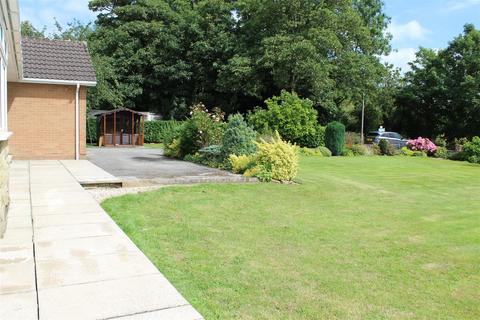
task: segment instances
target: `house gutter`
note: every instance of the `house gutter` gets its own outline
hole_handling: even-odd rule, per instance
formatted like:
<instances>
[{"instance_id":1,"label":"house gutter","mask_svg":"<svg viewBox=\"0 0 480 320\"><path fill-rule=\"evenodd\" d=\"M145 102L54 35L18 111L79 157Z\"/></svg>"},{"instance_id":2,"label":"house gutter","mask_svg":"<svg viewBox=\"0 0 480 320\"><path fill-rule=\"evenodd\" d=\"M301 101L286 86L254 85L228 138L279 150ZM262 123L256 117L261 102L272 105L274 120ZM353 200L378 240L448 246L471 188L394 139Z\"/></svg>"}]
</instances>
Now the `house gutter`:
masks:
<instances>
[{"instance_id":1,"label":"house gutter","mask_svg":"<svg viewBox=\"0 0 480 320\"><path fill-rule=\"evenodd\" d=\"M75 110L75 159L78 160L80 159L80 140L79 136L80 122L80 115L79 108L80 110L79 101L80 87L80 83L77 83L76 89Z\"/></svg>"},{"instance_id":2,"label":"house gutter","mask_svg":"<svg viewBox=\"0 0 480 320\"><path fill-rule=\"evenodd\" d=\"M19 81L23 83L40 84L46 84L67 85L76 85L80 84L81 86L92 87L96 86L97 82L95 81L84 81L64 80L59 80L43 79L27 78L23 78Z\"/></svg>"}]
</instances>

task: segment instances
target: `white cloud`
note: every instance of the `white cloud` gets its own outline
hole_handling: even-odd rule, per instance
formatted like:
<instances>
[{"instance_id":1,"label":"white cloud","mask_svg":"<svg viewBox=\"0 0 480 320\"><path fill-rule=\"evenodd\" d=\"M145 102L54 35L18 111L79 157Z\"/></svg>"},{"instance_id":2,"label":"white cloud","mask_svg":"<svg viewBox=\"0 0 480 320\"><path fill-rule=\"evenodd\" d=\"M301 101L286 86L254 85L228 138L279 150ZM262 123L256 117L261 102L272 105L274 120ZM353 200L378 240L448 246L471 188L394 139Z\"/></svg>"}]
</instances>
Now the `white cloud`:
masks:
<instances>
[{"instance_id":1,"label":"white cloud","mask_svg":"<svg viewBox=\"0 0 480 320\"><path fill-rule=\"evenodd\" d=\"M393 41L399 42L413 40L420 40L425 38L425 35L429 33L430 31L422 26L418 21L413 20L404 24L400 24L393 21L389 26L387 30L393 37Z\"/></svg>"},{"instance_id":2,"label":"white cloud","mask_svg":"<svg viewBox=\"0 0 480 320\"><path fill-rule=\"evenodd\" d=\"M454 0L450 1L446 4L445 9L447 11L455 11L465 9L474 6L480 5L480 0Z\"/></svg>"},{"instance_id":3,"label":"white cloud","mask_svg":"<svg viewBox=\"0 0 480 320\"><path fill-rule=\"evenodd\" d=\"M29 20L38 28L42 28L43 26L47 26L49 31L53 30L54 18L55 18L63 25L76 19L85 22L94 20L96 15L88 9L89 0L24 0L20 2L20 18L23 20Z\"/></svg>"},{"instance_id":4,"label":"white cloud","mask_svg":"<svg viewBox=\"0 0 480 320\"><path fill-rule=\"evenodd\" d=\"M401 48L391 52L390 55L382 57L382 60L387 63L392 64L396 67L400 68L403 72L408 72L410 69L410 65L409 67L408 63L414 61L416 56L415 54L419 50L415 48Z\"/></svg>"}]
</instances>

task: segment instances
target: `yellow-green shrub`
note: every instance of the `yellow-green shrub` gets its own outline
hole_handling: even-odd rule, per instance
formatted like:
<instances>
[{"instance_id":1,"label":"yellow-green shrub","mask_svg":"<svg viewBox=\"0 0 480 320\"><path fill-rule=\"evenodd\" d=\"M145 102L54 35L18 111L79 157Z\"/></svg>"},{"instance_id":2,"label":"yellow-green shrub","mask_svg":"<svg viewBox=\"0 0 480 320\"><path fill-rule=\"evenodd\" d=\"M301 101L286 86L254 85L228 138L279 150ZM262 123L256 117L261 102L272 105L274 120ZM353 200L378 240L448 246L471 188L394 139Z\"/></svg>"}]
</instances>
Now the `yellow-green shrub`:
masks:
<instances>
[{"instance_id":1,"label":"yellow-green shrub","mask_svg":"<svg viewBox=\"0 0 480 320\"><path fill-rule=\"evenodd\" d=\"M277 132L271 142L261 141L256 143L257 145L256 164L263 167L262 173L263 172L267 171L271 173L271 178L275 180L284 181L291 181L296 177L298 170L298 163L299 159L298 152L298 147L282 140Z\"/></svg>"},{"instance_id":2,"label":"yellow-green shrub","mask_svg":"<svg viewBox=\"0 0 480 320\"><path fill-rule=\"evenodd\" d=\"M255 161L254 156L250 155L242 155L238 156L234 154L233 154L229 156L229 161L233 172L235 173L239 173L241 174L245 172L249 169L253 167Z\"/></svg>"}]
</instances>

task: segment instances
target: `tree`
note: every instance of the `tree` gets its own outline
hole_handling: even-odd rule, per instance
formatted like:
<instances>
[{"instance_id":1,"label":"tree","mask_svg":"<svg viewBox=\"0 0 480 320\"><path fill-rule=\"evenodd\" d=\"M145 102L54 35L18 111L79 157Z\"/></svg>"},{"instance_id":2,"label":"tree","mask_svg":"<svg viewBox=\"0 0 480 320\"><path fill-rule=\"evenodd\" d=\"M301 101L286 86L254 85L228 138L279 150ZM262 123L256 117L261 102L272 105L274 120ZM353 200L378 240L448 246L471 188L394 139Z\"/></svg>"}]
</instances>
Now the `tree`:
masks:
<instances>
[{"instance_id":1,"label":"tree","mask_svg":"<svg viewBox=\"0 0 480 320\"><path fill-rule=\"evenodd\" d=\"M351 129L359 123L354 116L361 101L360 96L355 89L362 87L373 104L379 102L378 97L386 93L384 86L390 70L380 62L378 56L389 52L389 36L384 32L390 20L384 14L382 0L353 0L331 1L301 0L241 0L237 1L215 0L185 1L147 0L92 0L88 6L98 14L96 30L90 39L91 51L112 71L106 74L105 83L118 101L100 97L101 104L117 103L121 105L139 109L158 111L168 116L180 118L188 111L188 106L200 100L210 106L218 106L230 113L247 111L284 89L297 92L301 96L312 100L323 122L333 119L344 120ZM380 103L375 110L384 108Z\"/></svg>"},{"instance_id":2,"label":"tree","mask_svg":"<svg viewBox=\"0 0 480 320\"><path fill-rule=\"evenodd\" d=\"M45 26L40 30L34 27L30 21L26 20L21 22L21 33L22 37L33 38L39 38L41 39L46 38L46 26Z\"/></svg>"},{"instance_id":3,"label":"tree","mask_svg":"<svg viewBox=\"0 0 480 320\"><path fill-rule=\"evenodd\" d=\"M406 74L404 87L398 93L396 101L397 106L394 117L398 119L396 127L412 136L420 135L430 137L443 134L452 139L456 137L470 137L480 134L480 120L478 116L480 109L480 50L480 31L468 23L464 28L464 32L453 40L446 49L436 51L429 49L422 49L417 53L416 60L411 64L412 70Z\"/></svg>"}]
</instances>

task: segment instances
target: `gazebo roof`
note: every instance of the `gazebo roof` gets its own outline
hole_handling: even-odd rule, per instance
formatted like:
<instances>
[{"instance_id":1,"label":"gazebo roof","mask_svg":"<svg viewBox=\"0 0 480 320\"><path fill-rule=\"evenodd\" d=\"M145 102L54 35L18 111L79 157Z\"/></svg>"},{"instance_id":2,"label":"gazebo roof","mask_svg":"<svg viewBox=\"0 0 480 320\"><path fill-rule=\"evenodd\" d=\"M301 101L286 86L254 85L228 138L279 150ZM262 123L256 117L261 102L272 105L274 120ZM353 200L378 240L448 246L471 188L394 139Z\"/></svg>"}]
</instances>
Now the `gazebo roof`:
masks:
<instances>
[{"instance_id":1,"label":"gazebo roof","mask_svg":"<svg viewBox=\"0 0 480 320\"><path fill-rule=\"evenodd\" d=\"M128 108L119 108L121 109L105 110L93 110L89 112L89 116L97 117L100 116L108 115L120 112L128 112L140 115L146 116L149 113L136 111Z\"/></svg>"}]
</instances>

